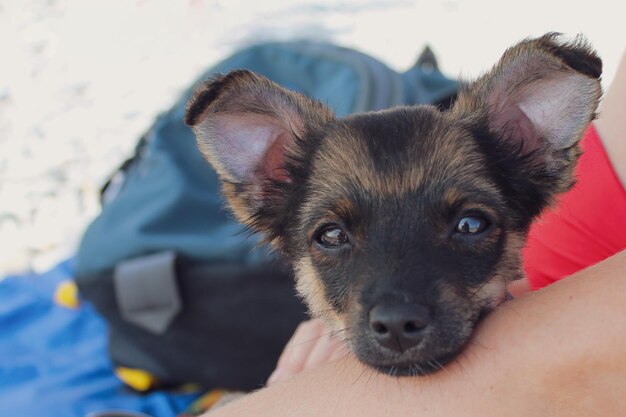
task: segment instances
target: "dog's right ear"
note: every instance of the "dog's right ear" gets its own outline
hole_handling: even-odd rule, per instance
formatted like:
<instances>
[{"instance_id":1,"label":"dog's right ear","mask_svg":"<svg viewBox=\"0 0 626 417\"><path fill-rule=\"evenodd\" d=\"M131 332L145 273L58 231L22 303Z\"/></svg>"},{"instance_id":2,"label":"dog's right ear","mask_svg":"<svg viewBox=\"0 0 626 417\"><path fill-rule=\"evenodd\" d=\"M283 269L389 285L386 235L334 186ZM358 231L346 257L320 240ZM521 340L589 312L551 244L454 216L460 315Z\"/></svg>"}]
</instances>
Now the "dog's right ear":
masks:
<instances>
[{"instance_id":1,"label":"dog's right ear","mask_svg":"<svg viewBox=\"0 0 626 417\"><path fill-rule=\"evenodd\" d=\"M255 231L261 232L271 241L277 237L276 228L285 212L290 192L294 182L295 163L304 158L301 140L312 131L319 129L334 118L332 111L320 103L304 96L284 89L266 78L245 70L237 70L225 75L211 79L198 89L189 103L184 121L194 130L200 151L216 170L222 180L224 192L237 218Z\"/></svg>"},{"instance_id":2,"label":"dog's right ear","mask_svg":"<svg viewBox=\"0 0 626 417\"><path fill-rule=\"evenodd\" d=\"M567 191L574 183L574 170L580 151L579 143L589 123L594 119L601 94L601 83L602 61L582 36L570 41L557 33L549 33L539 38L525 40L507 50L497 65L489 72L474 82L462 88L452 112L472 126L491 160L490 165L499 178L508 178L506 186L508 200L519 205L531 217L536 215L560 193Z\"/></svg>"}]
</instances>

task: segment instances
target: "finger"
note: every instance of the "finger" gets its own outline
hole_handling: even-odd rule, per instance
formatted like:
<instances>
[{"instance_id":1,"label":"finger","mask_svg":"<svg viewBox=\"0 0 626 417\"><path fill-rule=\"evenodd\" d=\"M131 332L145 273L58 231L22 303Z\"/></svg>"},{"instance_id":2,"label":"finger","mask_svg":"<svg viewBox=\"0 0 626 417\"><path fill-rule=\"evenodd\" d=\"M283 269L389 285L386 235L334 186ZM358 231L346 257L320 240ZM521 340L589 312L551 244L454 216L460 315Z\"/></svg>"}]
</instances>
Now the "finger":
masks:
<instances>
[{"instance_id":1,"label":"finger","mask_svg":"<svg viewBox=\"0 0 626 417\"><path fill-rule=\"evenodd\" d=\"M268 380L268 384L287 378L301 371L306 361L306 359L315 347L324 328L323 323L317 319L313 319L300 324L292 337L285 347L279 359L275 370Z\"/></svg>"},{"instance_id":2,"label":"finger","mask_svg":"<svg viewBox=\"0 0 626 417\"><path fill-rule=\"evenodd\" d=\"M311 369L319 366L329 361L331 356L340 346L337 340L331 336L331 331L328 328L319 338L315 346L311 351L306 359L302 369Z\"/></svg>"},{"instance_id":3,"label":"finger","mask_svg":"<svg viewBox=\"0 0 626 417\"><path fill-rule=\"evenodd\" d=\"M350 355L350 351L347 344L345 342L337 340L338 346L336 349L334 349L330 357L329 357L327 362L333 362L338 360L343 359Z\"/></svg>"},{"instance_id":4,"label":"finger","mask_svg":"<svg viewBox=\"0 0 626 417\"><path fill-rule=\"evenodd\" d=\"M300 323L292 337L286 345L278 361L277 367L288 367L295 368L302 367L306 359L315 346L322 334L324 327L320 320L314 319Z\"/></svg>"},{"instance_id":5,"label":"finger","mask_svg":"<svg viewBox=\"0 0 626 417\"><path fill-rule=\"evenodd\" d=\"M531 290L529 281L525 278L511 282L508 286L507 289L511 295L515 298L520 297L525 294Z\"/></svg>"}]
</instances>

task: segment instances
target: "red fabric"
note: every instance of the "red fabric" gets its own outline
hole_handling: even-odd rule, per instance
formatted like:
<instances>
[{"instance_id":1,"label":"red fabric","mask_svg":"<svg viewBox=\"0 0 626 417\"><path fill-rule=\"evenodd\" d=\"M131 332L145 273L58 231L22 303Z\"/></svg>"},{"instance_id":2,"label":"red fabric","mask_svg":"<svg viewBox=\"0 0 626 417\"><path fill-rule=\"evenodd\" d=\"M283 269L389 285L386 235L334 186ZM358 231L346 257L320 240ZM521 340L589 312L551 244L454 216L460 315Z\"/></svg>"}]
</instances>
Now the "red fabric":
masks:
<instances>
[{"instance_id":1,"label":"red fabric","mask_svg":"<svg viewBox=\"0 0 626 417\"><path fill-rule=\"evenodd\" d=\"M593 125L588 129L582 142L583 154L580 158L576 173L578 181L570 191L561 196L555 208L544 212L531 228L528 242L524 252L524 266L532 289L537 289L570 275L579 270L597 263L626 248L626 192L614 171Z\"/></svg>"}]
</instances>

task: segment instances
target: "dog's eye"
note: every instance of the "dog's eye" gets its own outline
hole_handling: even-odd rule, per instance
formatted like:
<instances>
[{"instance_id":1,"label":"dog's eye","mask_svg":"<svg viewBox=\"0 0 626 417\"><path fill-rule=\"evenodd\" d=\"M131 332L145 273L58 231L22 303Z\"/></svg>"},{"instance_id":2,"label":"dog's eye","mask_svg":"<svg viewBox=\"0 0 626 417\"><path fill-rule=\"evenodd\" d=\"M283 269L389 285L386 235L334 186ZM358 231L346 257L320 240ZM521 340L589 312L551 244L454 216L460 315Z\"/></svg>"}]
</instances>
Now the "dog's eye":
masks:
<instances>
[{"instance_id":1,"label":"dog's eye","mask_svg":"<svg viewBox=\"0 0 626 417\"><path fill-rule=\"evenodd\" d=\"M319 243L326 247L336 247L344 244L348 242L348 237L346 233L342 229L337 226L331 226L326 228L319 234L317 239Z\"/></svg>"},{"instance_id":2,"label":"dog's eye","mask_svg":"<svg viewBox=\"0 0 626 417\"><path fill-rule=\"evenodd\" d=\"M461 219L458 224L456 228L456 233L467 234L476 234L480 233L486 229L489 224L487 220L483 218L476 216L466 216Z\"/></svg>"}]
</instances>

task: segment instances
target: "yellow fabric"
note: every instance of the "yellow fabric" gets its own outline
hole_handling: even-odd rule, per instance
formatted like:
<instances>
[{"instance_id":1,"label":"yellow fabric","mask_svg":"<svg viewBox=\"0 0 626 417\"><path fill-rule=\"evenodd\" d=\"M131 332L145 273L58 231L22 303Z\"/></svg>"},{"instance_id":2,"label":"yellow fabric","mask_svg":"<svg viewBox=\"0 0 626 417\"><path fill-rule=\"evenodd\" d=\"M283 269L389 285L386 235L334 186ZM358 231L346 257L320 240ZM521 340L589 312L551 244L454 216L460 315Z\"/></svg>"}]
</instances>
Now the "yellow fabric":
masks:
<instances>
[{"instance_id":1,"label":"yellow fabric","mask_svg":"<svg viewBox=\"0 0 626 417\"><path fill-rule=\"evenodd\" d=\"M192 405L187 409L187 413L193 415L197 415L202 413L208 410L214 406L224 395L228 394L228 391L223 390L219 389L215 389L205 394L192 403Z\"/></svg>"},{"instance_id":2,"label":"yellow fabric","mask_svg":"<svg viewBox=\"0 0 626 417\"><path fill-rule=\"evenodd\" d=\"M57 305L71 309L77 309L80 305L80 301L78 295L78 289L75 283L71 280L67 280L60 283L57 287L54 296L54 300Z\"/></svg>"},{"instance_id":3,"label":"yellow fabric","mask_svg":"<svg viewBox=\"0 0 626 417\"><path fill-rule=\"evenodd\" d=\"M123 367L118 367L115 369L115 373L119 379L123 381L125 384L138 391L145 391L149 389L154 386L157 382L156 378L152 375L145 371L140 369L127 368Z\"/></svg>"}]
</instances>

